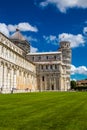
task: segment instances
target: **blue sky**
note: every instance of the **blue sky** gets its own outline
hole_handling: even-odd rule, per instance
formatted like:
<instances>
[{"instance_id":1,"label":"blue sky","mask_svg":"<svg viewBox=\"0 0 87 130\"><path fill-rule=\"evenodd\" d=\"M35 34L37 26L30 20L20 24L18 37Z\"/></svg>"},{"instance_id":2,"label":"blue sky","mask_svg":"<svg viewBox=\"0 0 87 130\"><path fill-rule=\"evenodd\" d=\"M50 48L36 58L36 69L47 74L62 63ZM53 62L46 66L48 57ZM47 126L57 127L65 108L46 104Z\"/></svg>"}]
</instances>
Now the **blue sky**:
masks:
<instances>
[{"instance_id":1,"label":"blue sky","mask_svg":"<svg viewBox=\"0 0 87 130\"><path fill-rule=\"evenodd\" d=\"M71 42L72 54L72 60L71 79L82 79L87 78L87 51L87 1L85 0L77 0L73 1L67 0L3 0L0 4L0 31L6 35L6 36L10 37L10 35L14 33L17 27L18 27L24 36L30 41L31 45L31 51L34 52L42 52L53 51L57 51L59 47L59 41L62 40L67 40Z\"/></svg>"}]
</instances>

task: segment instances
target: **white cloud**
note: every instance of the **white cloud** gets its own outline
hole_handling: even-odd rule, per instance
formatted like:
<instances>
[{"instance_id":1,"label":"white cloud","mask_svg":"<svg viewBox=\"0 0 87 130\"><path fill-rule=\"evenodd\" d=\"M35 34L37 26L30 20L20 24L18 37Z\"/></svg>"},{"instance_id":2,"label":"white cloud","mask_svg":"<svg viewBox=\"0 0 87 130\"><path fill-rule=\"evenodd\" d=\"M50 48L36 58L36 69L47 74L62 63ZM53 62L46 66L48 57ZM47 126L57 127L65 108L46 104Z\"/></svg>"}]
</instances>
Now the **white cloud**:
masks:
<instances>
[{"instance_id":1,"label":"white cloud","mask_svg":"<svg viewBox=\"0 0 87 130\"><path fill-rule=\"evenodd\" d=\"M83 36L80 34L75 35L66 33L61 33L63 34L59 34L59 40L62 41L67 41L71 42L71 47L74 48L80 46L84 46L85 41Z\"/></svg>"},{"instance_id":2,"label":"white cloud","mask_svg":"<svg viewBox=\"0 0 87 130\"><path fill-rule=\"evenodd\" d=\"M43 37L46 42L49 43L56 45L58 45L58 38L57 37L53 35L47 36L44 35Z\"/></svg>"},{"instance_id":3,"label":"white cloud","mask_svg":"<svg viewBox=\"0 0 87 130\"><path fill-rule=\"evenodd\" d=\"M8 31L11 32L15 32L17 28L17 25L13 25L9 24L8 26L7 24Z\"/></svg>"},{"instance_id":4,"label":"white cloud","mask_svg":"<svg viewBox=\"0 0 87 130\"><path fill-rule=\"evenodd\" d=\"M86 36L87 34L87 27L84 27L83 32Z\"/></svg>"},{"instance_id":5,"label":"white cloud","mask_svg":"<svg viewBox=\"0 0 87 130\"><path fill-rule=\"evenodd\" d=\"M40 3L41 8L42 7L45 7L49 5L50 4L55 5L61 12L65 13L68 8L72 8L76 7L79 8L83 8L83 9L87 8L87 0L45 0L45 1Z\"/></svg>"},{"instance_id":6,"label":"white cloud","mask_svg":"<svg viewBox=\"0 0 87 130\"><path fill-rule=\"evenodd\" d=\"M0 23L0 32L1 32L7 36L9 36L9 31L7 25L4 23Z\"/></svg>"},{"instance_id":7,"label":"white cloud","mask_svg":"<svg viewBox=\"0 0 87 130\"><path fill-rule=\"evenodd\" d=\"M24 36L26 40L27 39L29 41L38 42L38 40L37 39L32 37L33 36Z\"/></svg>"},{"instance_id":8,"label":"white cloud","mask_svg":"<svg viewBox=\"0 0 87 130\"><path fill-rule=\"evenodd\" d=\"M10 25L12 24L7 25L4 23L0 23L0 32L1 32L7 36L8 38L10 36L10 32L15 32L17 28L21 31L32 31L36 32L39 30L37 28L32 26L28 23L20 23L17 25ZM38 42L37 41L37 39L30 36L29 37L27 36L24 37L26 38L30 41ZM35 48L31 46L31 53L37 52L38 50L38 48Z\"/></svg>"},{"instance_id":9,"label":"white cloud","mask_svg":"<svg viewBox=\"0 0 87 130\"><path fill-rule=\"evenodd\" d=\"M82 66L76 67L73 65L71 65L71 73L72 75L76 74L80 74L87 75L87 67L86 66Z\"/></svg>"},{"instance_id":10,"label":"white cloud","mask_svg":"<svg viewBox=\"0 0 87 130\"><path fill-rule=\"evenodd\" d=\"M21 31L28 31L37 32L38 31L37 27L35 27L26 22L22 22L24 23L20 23L17 25L13 25L9 24L8 27L8 28L10 32L14 32L17 28Z\"/></svg>"},{"instance_id":11,"label":"white cloud","mask_svg":"<svg viewBox=\"0 0 87 130\"><path fill-rule=\"evenodd\" d=\"M30 48L30 52L33 53L37 52L38 50L39 49L32 46Z\"/></svg>"},{"instance_id":12,"label":"white cloud","mask_svg":"<svg viewBox=\"0 0 87 130\"><path fill-rule=\"evenodd\" d=\"M84 46L85 42L84 37L80 34L75 35L66 33L62 33L61 35L60 33L58 37L53 35L47 36L44 35L43 37L46 42L49 43L56 45L58 45L58 42L61 41L69 41L71 44L72 49L73 48L81 46Z\"/></svg>"},{"instance_id":13,"label":"white cloud","mask_svg":"<svg viewBox=\"0 0 87 130\"><path fill-rule=\"evenodd\" d=\"M21 31L28 31L37 32L38 31L37 27L33 26L26 22L22 22L24 23L20 23L16 25L12 25L12 24L7 25L4 23L0 23L0 32L1 32L7 36L9 36L10 32L15 32L17 28Z\"/></svg>"},{"instance_id":14,"label":"white cloud","mask_svg":"<svg viewBox=\"0 0 87 130\"><path fill-rule=\"evenodd\" d=\"M74 75L76 71L76 67L73 65L71 65L71 74Z\"/></svg>"},{"instance_id":15,"label":"white cloud","mask_svg":"<svg viewBox=\"0 0 87 130\"><path fill-rule=\"evenodd\" d=\"M50 3L47 1L43 2L42 3L41 1L40 6L45 7Z\"/></svg>"},{"instance_id":16,"label":"white cloud","mask_svg":"<svg viewBox=\"0 0 87 130\"><path fill-rule=\"evenodd\" d=\"M19 23L18 25L18 29L22 31L28 31L37 32L38 31L37 27L35 27L29 24L29 23L23 22L25 23Z\"/></svg>"},{"instance_id":17,"label":"white cloud","mask_svg":"<svg viewBox=\"0 0 87 130\"><path fill-rule=\"evenodd\" d=\"M70 79L70 81L78 81L75 79Z\"/></svg>"}]
</instances>

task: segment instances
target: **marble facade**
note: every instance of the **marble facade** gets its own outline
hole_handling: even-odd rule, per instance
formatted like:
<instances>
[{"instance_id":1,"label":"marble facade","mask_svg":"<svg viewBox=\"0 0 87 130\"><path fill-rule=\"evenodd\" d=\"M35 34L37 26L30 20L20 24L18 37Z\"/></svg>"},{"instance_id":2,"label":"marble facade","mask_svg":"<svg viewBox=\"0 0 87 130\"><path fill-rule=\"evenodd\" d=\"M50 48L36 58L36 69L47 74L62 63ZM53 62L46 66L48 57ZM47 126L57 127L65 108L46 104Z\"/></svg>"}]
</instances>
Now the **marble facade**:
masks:
<instances>
[{"instance_id":1,"label":"marble facade","mask_svg":"<svg viewBox=\"0 0 87 130\"><path fill-rule=\"evenodd\" d=\"M18 31L10 38L6 37L4 34L0 33L0 92L3 93L19 92L23 92L30 91L34 92L37 91L51 91L55 90L62 91L66 91L70 89L70 72L71 58L71 54L70 43L68 42L62 41L64 42L60 42L60 47L58 51L54 52L34 53L30 53L30 43L28 46L28 43L23 37L19 31ZM24 48L25 46L25 50Z\"/></svg>"}]
</instances>

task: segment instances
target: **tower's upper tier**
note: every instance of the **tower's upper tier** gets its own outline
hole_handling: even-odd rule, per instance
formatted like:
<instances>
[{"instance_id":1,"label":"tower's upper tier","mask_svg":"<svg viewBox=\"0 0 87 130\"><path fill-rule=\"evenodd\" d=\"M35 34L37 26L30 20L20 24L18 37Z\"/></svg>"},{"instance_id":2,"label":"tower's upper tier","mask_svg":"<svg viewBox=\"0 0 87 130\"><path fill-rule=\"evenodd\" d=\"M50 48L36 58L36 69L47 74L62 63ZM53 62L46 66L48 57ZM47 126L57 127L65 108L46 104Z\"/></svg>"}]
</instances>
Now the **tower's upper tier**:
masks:
<instances>
[{"instance_id":1,"label":"tower's upper tier","mask_svg":"<svg viewBox=\"0 0 87 130\"><path fill-rule=\"evenodd\" d=\"M70 42L68 41L61 41L60 44L60 48L70 48Z\"/></svg>"},{"instance_id":2,"label":"tower's upper tier","mask_svg":"<svg viewBox=\"0 0 87 130\"><path fill-rule=\"evenodd\" d=\"M11 41L23 50L26 52L24 53L29 53L30 51L30 44L20 32L18 29L16 31L10 38Z\"/></svg>"}]
</instances>

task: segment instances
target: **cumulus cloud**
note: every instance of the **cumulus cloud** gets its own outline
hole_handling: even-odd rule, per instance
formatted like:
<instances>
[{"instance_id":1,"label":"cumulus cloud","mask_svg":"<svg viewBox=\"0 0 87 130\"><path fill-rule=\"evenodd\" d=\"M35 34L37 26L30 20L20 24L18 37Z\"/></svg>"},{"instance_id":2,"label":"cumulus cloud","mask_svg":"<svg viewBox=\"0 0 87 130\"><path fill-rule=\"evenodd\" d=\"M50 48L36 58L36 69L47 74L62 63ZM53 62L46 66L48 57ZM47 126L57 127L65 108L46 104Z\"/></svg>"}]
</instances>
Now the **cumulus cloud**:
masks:
<instances>
[{"instance_id":1,"label":"cumulus cloud","mask_svg":"<svg viewBox=\"0 0 87 130\"><path fill-rule=\"evenodd\" d=\"M9 31L7 25L4 23L0 23L0 32L1 32L7 36L9 36Z\"/></svg>"},{"instance_id":2,"label":"cumulus cloud","mask_svg":"<svg viewBox=\"0 0 87 130\"><path fill-rule=\"evenodd\" d=\"M67 9L71 8L75 8L75 7L79 8L83 8L83 9L87 8L87 0L44 0L46 1L42 1L40 4L41 7L45 7L49 5L50 4L51 4L57 7L61 12L65 13Z\"/></svg>"},{"instance_id":3,"label":"cumulus cloud","mask_svg":"<svg viewBox=\"0 0 87 130\"><path fill-rule=\"evenodd\" d=\"M87 34L87 27L84 27L83 32L86 36Z\"/></svg>"},{"instance_id":4,"label":"cumulus cloud","mask_svg":"<svg viewBox=\"0 0 87 130\"><path fill-rule=\"evenodd\" d=\"M19 30L24 31L28 31L37 32L38 31L37 27L35 27L31 25L28 23L24 23L26 22L22 23L19 23L18 26Z\"/></svg>"},{"instance_id":5,"label":"cumulus cloud","mask_svg":"<svg viewBox=\"0 0 87 130\"><path fill-rule=\"evenodd\" d=\"M37 39L32 37L33 36L24 36L26 40L27 39L29 41L38 42L38 40Z\"/></svg>"},{"instance_id":6,"label":"cumulus cloud","mask_svg":"<svg viewBox=\"0 0 87 130\"><path fill-rule=\"evenodd\" d=\"M82 66L76 67L73 65L71 65L71 73L72 75L76 74L80 74L87 75L87 67L86 66Z\"/></svg>"},{"instance_id":7,"label":"cumulus cloud","mask_svg":"<svg viewBox=\"0 0 87 130\"><path fill-rule=\"evenodd\" d=\"M30 48L30 52L33 53L37 52L38 50L39 49L32 46Z\"/></svg>"},{"instance_id":8,"label":"cumulus cloud","mask_svg":"<svg viewBox=\"0 0 87 130\"><path fill-rule=\"evenodd\" d=\"M21 31L28 31L37 32L38 31L37 27L33 26L26 22L22 22L24 23L20 23L16 25L17 24L13 25L11 24L7 25L4 23L0 23L0 32L1 32L7 36L9 36L10 32L15 32L17 28Z\"/></svg>"},{"instance_id":9,"label":"cumulus cloud","mask_svg":"<svg viewBox=\"0 0 87 130\"><path fill-rule=\"evenodd\" d=\"M58 42L63 41L69 41L71 44L72 49L73 48L81 46L84 46L85 42L83 35L79 34L75 35L66 33L62 33L62 34L57 35L59 36L49 35L51 36L46 36L44 35L43 37L46 42L49 43L56 45L58 45Z\"/></svg>"},{"instance_id":10,"label":"cumulus cloud","mask_svg":"<svg viewBox=\"0 0 87 130\"><path fill-rule=\"evenodd\" d=\"M49 43L56 45L58 45L58 37L54 36L55 35L46 36L44 35L43 37L46 42Z\"/></svg>"},{"instance_id":11,"label":"cumulus cloud","mask_svg":"<svg viewBox=\"0 0 87 130\"><path fill-rule=\"evenodd\" d=\"M24 23L20 23L16 25L12 25L10 24L7 26L9 31L12 32L14 32L17 28L21 31L28 31L37 32L38 31L37 27L35 27L26 22L22 22Z\"/></svg>"},{"instance_id":12,"label":"cumulus cloud","mask_svg":"<svg viewBox=\"0 0 87 130\"><path fill-rule=\"evenodd\" d=\"M59 40L62 41L69 41L71 44L72 49L73 48L81 46L84 46L85 41L83 36L80 34L75 35L66 33L61 33L63 34L59 34Z\"/></svg>"},{"instance_id":13,"label":"cumulus cloud","mask_svg":"<svg viewBox=\"0 0 87 130\"><path fill-rule=\"evenodd\" d=\"M8 29L9 32L15 32L18 27L17 25L13 25L9 24L10 25L6 25Z\"/></svg>"}]
</instances>

